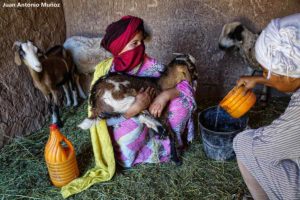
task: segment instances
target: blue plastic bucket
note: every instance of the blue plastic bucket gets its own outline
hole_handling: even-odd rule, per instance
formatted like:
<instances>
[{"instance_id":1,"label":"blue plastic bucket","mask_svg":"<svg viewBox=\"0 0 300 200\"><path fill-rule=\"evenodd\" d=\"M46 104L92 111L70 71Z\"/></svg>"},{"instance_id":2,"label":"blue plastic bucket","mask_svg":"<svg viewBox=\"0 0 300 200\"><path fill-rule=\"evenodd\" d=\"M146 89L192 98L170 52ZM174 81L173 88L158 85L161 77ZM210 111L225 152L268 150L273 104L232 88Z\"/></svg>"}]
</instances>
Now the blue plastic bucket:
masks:
<instances>
[{"instance_id":1,"label":"blue plastic bucket","mask_svg":"<svg viewBox=\"0 0 300 200\"><path fill-rule=\"evenodd\" d=\"M199 126L201 133L204 150L207 156L208 157L215 160L221 160L221 161L233 159L235 158L235 155L232 144L235 135L243 131L247 127L248 121L248 117L244 116L238 119L232 118L226 111L219 107L218 121L217 126L215 126L217 111L218 113L218 106L214 106L209 108L208 108L199 113L198 118Z\"/></svg>"}]
</instances>

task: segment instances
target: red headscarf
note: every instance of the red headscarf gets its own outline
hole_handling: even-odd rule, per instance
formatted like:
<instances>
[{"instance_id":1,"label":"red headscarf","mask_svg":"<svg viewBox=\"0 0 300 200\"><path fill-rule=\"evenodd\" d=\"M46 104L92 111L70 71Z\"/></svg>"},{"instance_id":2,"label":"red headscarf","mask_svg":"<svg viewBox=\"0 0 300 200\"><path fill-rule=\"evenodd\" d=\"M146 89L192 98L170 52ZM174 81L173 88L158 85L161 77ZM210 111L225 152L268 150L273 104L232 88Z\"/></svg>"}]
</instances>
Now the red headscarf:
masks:
<instances>
[{"instance_id":1,"label":"red headscarf","mask_svg":"<svg viewBox=\"0 0 300 200\"><path fill-rule=\"evenodd\" d=\"M107 50L113 54L114 58L113 63L116 71L129 71L141 63L144 57L145 47L143 43L131 50L124 52L119 55L119 54L133 37L140 31L144 32L143 20L137 17L131 16L124 16L119 20L111 24L107 27L105 35L100 44Z\"/></svg>"}]
</instances>

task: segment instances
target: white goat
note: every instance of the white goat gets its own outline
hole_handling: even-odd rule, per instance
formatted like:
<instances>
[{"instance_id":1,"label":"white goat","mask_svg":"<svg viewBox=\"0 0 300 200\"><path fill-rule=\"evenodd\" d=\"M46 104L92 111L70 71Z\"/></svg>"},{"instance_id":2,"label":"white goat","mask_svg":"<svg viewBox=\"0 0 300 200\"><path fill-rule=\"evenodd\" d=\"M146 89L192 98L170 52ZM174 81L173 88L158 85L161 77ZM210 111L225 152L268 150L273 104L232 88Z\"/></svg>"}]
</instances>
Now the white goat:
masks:
<instances>
[{"instance_id":1,"label":"white goat","mask_svg":"<svg viewBox=\"0 0 300 200\"><path fill-rule=\"evenodd\" d=\"M86 74L93 73L97 64L102 60L106 59L105 58L110 56L110 53L108 52L103 48L102 49L100 45L102 38L103 37L95 38L91 38L80 36L73 36L69 38L68 38L63 45L66 50L70 51L71 54L74 62L76 66L78 73L82 74Z\"/></svg>"}]
</instances>

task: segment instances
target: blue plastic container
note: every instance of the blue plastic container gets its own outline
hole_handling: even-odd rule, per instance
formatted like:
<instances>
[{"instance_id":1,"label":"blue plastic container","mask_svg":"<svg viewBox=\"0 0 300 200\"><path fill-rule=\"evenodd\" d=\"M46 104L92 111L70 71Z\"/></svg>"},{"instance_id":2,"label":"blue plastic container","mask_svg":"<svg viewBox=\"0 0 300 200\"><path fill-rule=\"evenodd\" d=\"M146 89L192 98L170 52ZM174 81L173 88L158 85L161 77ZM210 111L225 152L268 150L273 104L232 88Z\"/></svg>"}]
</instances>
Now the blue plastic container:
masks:
<instances>
[{"instance_id":1,"label":"blue plastic container","mask_svg":"<svg viewBox=\"0 0 300 200\"><path fill-rule=\"evenodd\" d=\"M232 118L226 111L219 107L218 122L216 127L216 117L218 109L218 106L214 106L204 110L199 114L198 118L199 126L201 133L204 150L207 156L208 157L215 160L221 160L221 161L233 159L235 158L235 154L233 150L232 142L235 135L243 131L247 127L248 121L248 117L244 116L238 119Z\"/></svg>"}]
</instances>

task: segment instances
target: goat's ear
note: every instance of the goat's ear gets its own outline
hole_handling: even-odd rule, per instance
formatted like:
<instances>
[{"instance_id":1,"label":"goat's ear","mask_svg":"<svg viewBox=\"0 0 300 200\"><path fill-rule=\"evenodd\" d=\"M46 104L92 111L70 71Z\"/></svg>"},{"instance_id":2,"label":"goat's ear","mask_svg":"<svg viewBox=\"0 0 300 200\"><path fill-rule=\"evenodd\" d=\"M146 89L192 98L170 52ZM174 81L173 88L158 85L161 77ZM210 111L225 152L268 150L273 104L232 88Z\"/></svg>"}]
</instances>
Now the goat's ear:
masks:
<instances>
[{"instance_id":1,"label":"goat's ear","mask_svg":"<svg viewBox=\"0 0 300 200\"><path fill-rule=\"evenodd\" d=\"M37 54L38 58L39 57L44 55L44 52L40 49L38 47Z\"/></svg>"},{"instance_id":2,"label":"goat's ear","mask_svg":"<svg viewBox=\"0 0 300 200\"><path fill-rule=\"evenodd\" d=\"M20 56L18 51L16 51L14 52L15 56L14 54L14 60L17 65L20 66L22 63Z\"/></svg>"},{"instance_id":3,"label":"goat's ear","mask_svg":"<svg viewBox=\"0 0 300 200\"><path fill-rule=\"evenodd\" d=\"M243 37L242 38L242 33L244 30L244 29L243 25L239 25L233 30L234 31L228 34L229 38L239 40L237 41L242 41Z\"/></svg>"},{"instance_id":4,"label":"goat's ear","mask_svg":"<svg viewBox=\"0 0 300 200\"><path fill-rule=\"evenodd\" d=\"M12 47L13 52L14 51L18 51L22 43L19 41L15 41Z\"/></svg>"},{"instance_id":5,"label":"goat's ear","mask_svg":"<svg viewBox=\"0 0 300 200\"><path fill-rule=\"evenodd\" d=\"M14 50L14 59L15 63L19 66L22 64L21 59L19 54L19 50L21 45L21 42L18 41L14 42L14 43L12 47L13 52Z\"/></svg>"}]
</instances>

